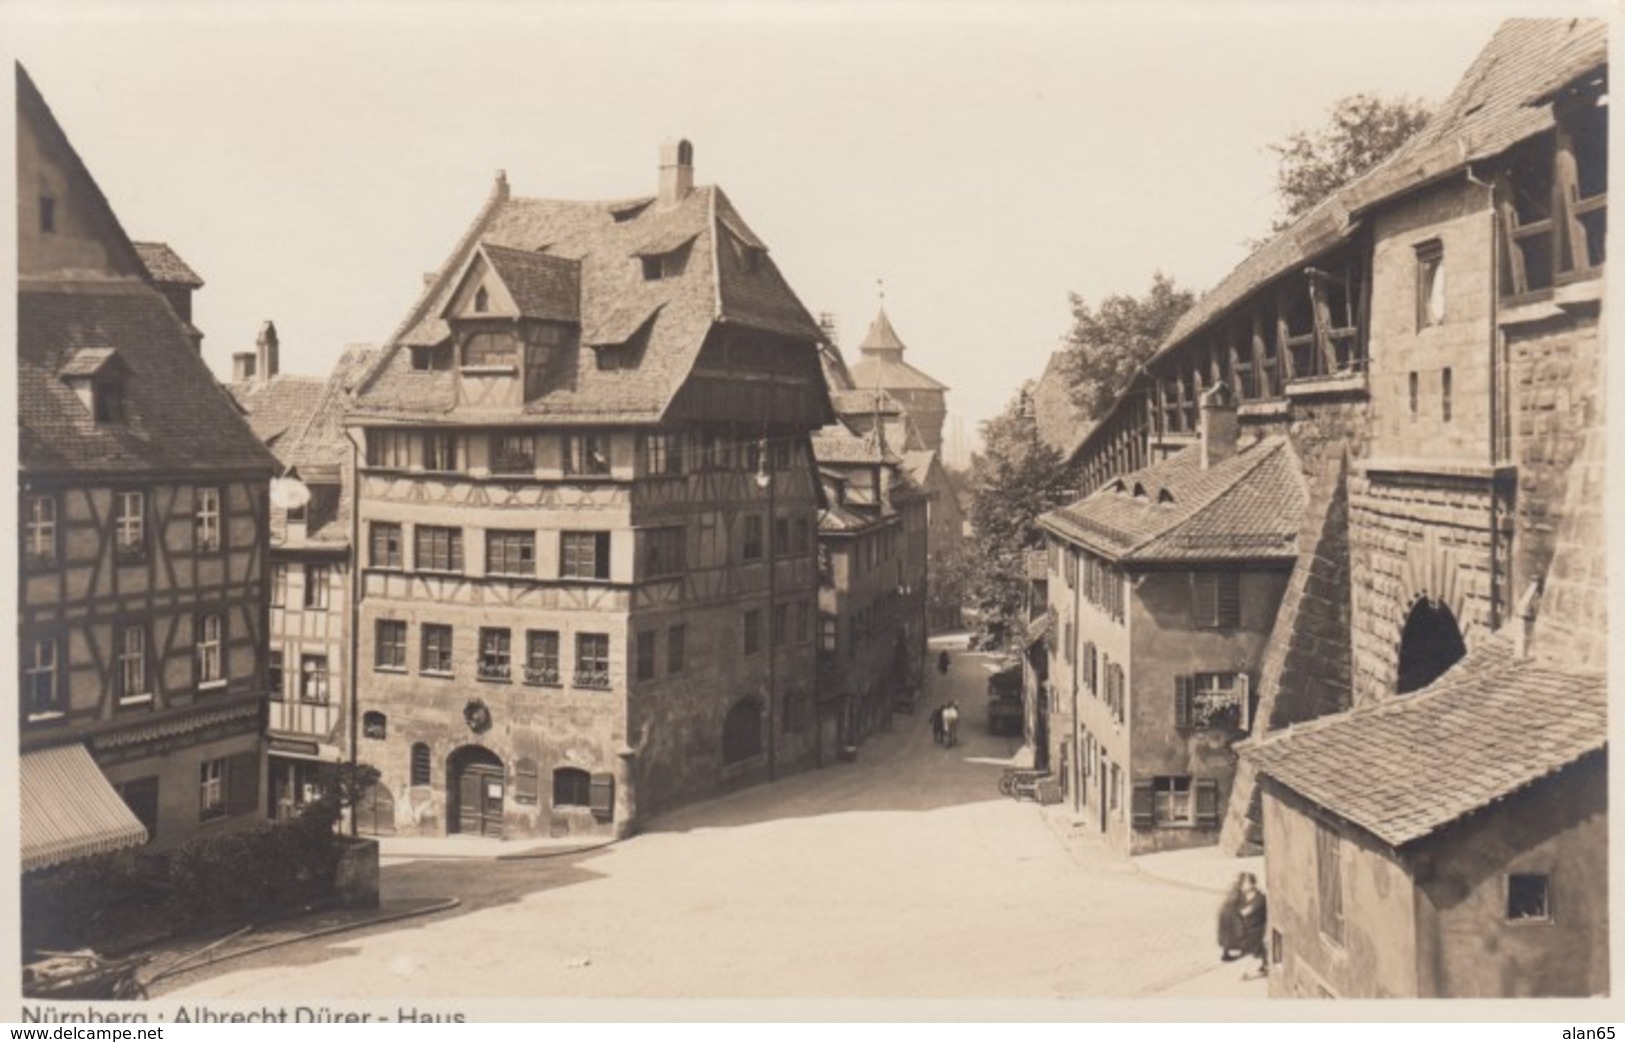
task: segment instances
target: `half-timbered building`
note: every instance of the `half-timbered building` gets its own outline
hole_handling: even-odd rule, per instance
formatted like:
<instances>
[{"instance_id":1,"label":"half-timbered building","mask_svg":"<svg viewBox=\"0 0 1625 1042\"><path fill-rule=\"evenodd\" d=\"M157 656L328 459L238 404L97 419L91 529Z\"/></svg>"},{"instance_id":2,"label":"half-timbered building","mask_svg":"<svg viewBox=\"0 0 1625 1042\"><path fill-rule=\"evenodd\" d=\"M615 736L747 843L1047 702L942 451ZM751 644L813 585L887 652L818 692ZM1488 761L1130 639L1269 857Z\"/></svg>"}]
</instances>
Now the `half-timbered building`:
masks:
<instances>
[{"instance_id":1,"label":"half-timbered building","mask_svg":"<svg viewBox=\"0 0 1625 1042\"><path fill-rule=\"evenodd\" d=\"M817 595L815 523L819 492L808 436L833 417L818 365L819 328L784 281L767 250L719 188L694 185L691 145L664 146L657 195L599 204L510 197L505 176L357 389L350 423L360 462L357 493L360 759L380 767L384 826L426 833L530 834L621 833L650 812L803 764L816 756L813 620Z\"/></svg>"},{"instance_id":2,"label":"half-timbered building","mask_svg":"<svg viewBox=\"0 0 1625 1042\"><path fill-rule=\"evenodd\" d=\"M187 296L200 282L169 248L133 244L27 74L17 70L18 158L19 627L23 869L27 870L136 842L165 846L261 820L268 482L276 466L201 359Z\"/></svg>"}]
</instances>

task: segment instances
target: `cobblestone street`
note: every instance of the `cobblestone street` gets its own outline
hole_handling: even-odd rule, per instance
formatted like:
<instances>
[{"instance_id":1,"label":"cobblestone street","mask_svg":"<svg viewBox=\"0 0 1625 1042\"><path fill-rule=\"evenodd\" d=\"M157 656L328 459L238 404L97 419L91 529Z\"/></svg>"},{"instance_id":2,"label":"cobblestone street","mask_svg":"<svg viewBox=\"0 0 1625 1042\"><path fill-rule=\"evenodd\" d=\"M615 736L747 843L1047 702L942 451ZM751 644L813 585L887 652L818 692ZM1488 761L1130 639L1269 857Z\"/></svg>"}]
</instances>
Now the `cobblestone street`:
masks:
<instances>
[{"instance_id":1,"label":"cobblestone street","mask_svg":"<svg viewBox=\"0 0 1625 1042\"><path fill-rule=\"evenodd\" d=\"M529 861L418 861L385 865L384 898L457 895L463 907L439 917L280 949L173 982L171 995L266 1000L421 998L950 998L983 999L1132 998L1164 993L1261 997L1263 988L1241 982L1239 965L1218 965L1212 927L1217 895L1202 887L1163 880L1128 864L1086 835L1072 833L1065 815L999 796L995 782L1016 744L985 733L980 658L960 654L949 677L928 689L916 714L895 716L893 729L864 743L856 763L835 764L681 811L654 822L650 831L618 846L564 858ZM950 696L966 710L962 746L949 751L932 742L927 712Z\"/></svg>"}]
</instances>

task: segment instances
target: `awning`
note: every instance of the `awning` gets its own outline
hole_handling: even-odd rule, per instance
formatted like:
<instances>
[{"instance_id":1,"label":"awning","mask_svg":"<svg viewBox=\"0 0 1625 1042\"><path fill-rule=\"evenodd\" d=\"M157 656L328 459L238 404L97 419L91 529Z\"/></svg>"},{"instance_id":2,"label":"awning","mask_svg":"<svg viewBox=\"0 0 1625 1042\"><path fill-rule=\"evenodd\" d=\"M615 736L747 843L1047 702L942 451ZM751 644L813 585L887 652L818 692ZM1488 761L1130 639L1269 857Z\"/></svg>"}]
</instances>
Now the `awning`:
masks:
<instances>
[{"instance_id":1,"label":"awning","mask_svg":"<svg viewBox=\"0 0 1625 1042\"><path fill-rule=\"evenodd\" d=\"M20 760L21 818L21 864L25 873L83 857L146 843L147 830L112 787L82 744L73 744L25 753Z\"/></svg>"}]
</instances>

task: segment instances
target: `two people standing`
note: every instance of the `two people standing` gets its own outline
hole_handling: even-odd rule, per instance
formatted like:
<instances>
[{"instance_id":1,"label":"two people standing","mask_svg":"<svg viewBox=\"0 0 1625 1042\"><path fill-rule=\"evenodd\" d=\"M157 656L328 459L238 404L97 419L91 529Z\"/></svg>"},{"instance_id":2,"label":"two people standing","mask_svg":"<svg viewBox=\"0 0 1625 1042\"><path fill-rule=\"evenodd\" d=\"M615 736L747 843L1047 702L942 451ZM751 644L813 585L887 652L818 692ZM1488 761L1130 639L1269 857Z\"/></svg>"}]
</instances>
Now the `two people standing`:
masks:
<instances>
[{"instance_id":1,"label":"two people standing","mask_svg":"<svg viewBox=\"0 0 1625 1042\"><path fill-rule=\"evenodd\" d=\"M931 723L934 739L937 743L952 747L957 745L959 716L957 702L950 702L937 708L931 715Z\"/></svg>"},{"instance_id":2,"label":"two people standing","mask_svg":"<svg viewBox=\"0 0 1625 1042\"><path fill-rule=\"evenodd\" d=\"M1218 942L1221 948L1223 961L1232 961L1242 958L1257 958L1259 962L1257 976L1267 976L1268 963L1265 945L1265 930L1267 923L1267 902L1253 872L1242 872L1220 908L1218 930ZM1251 978L1254 974L1248 973L1243 979Z\"/></svg>"}]
</instances>

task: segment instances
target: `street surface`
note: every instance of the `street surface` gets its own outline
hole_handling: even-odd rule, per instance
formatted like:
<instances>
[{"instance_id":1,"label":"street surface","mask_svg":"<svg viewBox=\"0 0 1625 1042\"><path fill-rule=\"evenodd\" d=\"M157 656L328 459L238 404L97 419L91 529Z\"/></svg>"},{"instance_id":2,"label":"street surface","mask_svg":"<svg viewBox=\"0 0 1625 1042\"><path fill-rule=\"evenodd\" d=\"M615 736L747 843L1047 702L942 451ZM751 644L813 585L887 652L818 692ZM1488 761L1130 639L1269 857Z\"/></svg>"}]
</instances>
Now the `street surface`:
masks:
<instances>
[{"instance_id":1,"label":"street surface","mask_svg":"<svg viewBox=\"0 0 1625 1042\"><path fill-rule=\"evenodd\" d=\"M1219 965L1214 939L1215 893L1148 875L1085 834L1070 834L1065 814L999 796L996 783L1017 742L986 733L983 659L959 653L945 682L933 676L917 711L864 743L856 763L837 763L670 814L637 838L600 850L535 861L425 860L384 865L385 899L456 896L462 907L440 915L297 944L163 982L165 995L238 1000L556 998L1038 999L1147 997L1156 994L1262 997L1262 983L1243 985L1240 964ZM962 707L961 746L948 751L932 742L927 713L948 697Z\"/></svg>"}]
</instances>

